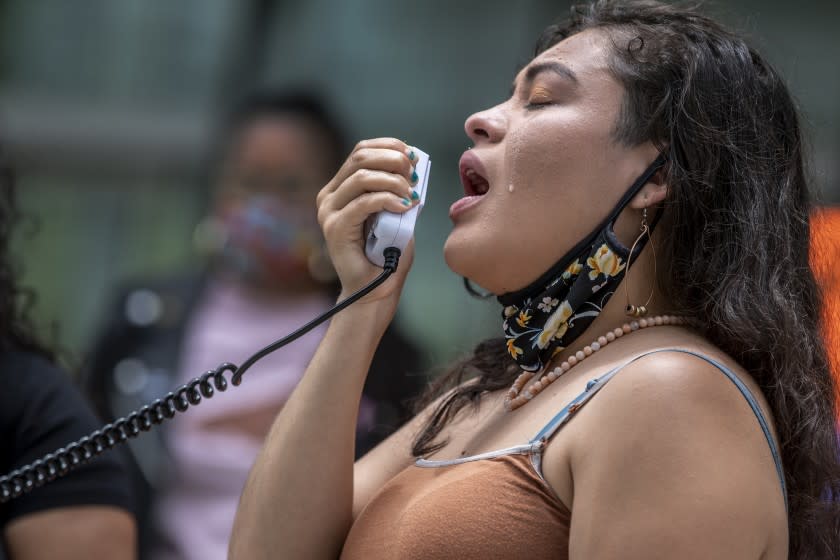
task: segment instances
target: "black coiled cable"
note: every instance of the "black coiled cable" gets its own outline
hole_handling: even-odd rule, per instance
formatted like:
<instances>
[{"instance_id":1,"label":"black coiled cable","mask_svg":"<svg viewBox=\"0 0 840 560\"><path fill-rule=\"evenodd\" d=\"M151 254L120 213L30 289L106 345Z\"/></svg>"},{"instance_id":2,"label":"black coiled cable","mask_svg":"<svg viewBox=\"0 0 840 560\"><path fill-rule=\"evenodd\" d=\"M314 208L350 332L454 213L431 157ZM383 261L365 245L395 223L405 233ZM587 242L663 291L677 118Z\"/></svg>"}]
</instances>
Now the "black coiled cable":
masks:
<instances>
[{"instance_id":1,"label":"black coiled cable","mask_svg":"<svg viewBox=\"0 0 840 560\"><path fill-rule=\"evenodd\" d=\"M235 386L239 385L245 372L255 363L267 355L299 338L370 292L383 283L397 268L400 255L400 249L390 247L384 251L385 261L383 272L367 285L340 302L324 313L285 337L258 351L239 366L226 362L181 386L163 397L77 440L7 474L0 478L0 504L5 503L63 476L113 447L135 437L168 419L197 405L205 398L212 398L217 390L223 392L229 387L225 372L232 372L231 383Z\"/></svg>"}]
</instances>

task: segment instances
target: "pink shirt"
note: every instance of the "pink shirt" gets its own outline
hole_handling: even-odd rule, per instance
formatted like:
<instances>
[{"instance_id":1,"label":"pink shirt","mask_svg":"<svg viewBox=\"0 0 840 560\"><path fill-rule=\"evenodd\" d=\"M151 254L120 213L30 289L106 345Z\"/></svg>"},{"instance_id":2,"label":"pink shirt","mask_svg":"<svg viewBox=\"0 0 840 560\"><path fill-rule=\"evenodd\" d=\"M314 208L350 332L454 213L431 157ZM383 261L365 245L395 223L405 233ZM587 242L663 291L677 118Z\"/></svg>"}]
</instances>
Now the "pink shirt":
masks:
<instances>
[{"instance_id":1,"label":"pink shirt","mask_svg":"<svg viewBox=\"0 0 840 560\"><path fill-rule=\"evenodd\" d=\"M233 413L270 406L279 410L301 377L325 331L327 325L322 325L300 339L264 358L247 371L241 384L202 402L172 424L168 437L173 460L169 486L159 495L154 518L165 545L152 555L157 559L181 559L222 560L227 558L227 546L239 497L251 466L262 444L261 439L217 425L210 428L207 423L222 420ZM208 286L187 327L180 361L178 385L226 361L239 364L257 350L293 331L327 309L331 302L320 294L284 299L258 298L231 282L215 281Z\"/></svg>"}]
</instances>

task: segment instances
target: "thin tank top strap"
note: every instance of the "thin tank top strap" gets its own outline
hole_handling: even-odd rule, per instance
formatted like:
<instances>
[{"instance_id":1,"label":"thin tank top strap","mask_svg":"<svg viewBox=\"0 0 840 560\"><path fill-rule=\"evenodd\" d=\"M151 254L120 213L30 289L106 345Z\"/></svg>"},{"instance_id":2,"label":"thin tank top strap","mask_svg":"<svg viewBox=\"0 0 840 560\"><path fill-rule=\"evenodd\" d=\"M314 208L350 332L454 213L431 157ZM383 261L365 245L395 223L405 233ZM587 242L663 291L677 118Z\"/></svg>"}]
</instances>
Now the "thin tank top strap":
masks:
<instances>
[{"instance_id":1,"label":"thin tank top strap","mask_svg":"<svg viewBox=\"0 0 840 560\"><path fill-rule=\"evenodd\" d=\"M584 405L620 371L629 365L642 358L653 354L665 352L678 352L695 356L714 366L724 374L738 389L749 405L760 425L770 448L774 460L784 499L786 510L788 506L787 493L782 461L767 421L756 399L744 383L729 368L713 359L701 354L688 350L675 348L650 351L635 357L624 364L615 368L598 378L593 379L587 383L585 390L576 397L553 417L531 440L530 444L547 443L556 433ZM539 460L535 465L539 470Z\"/></svg>"}]
</instances>

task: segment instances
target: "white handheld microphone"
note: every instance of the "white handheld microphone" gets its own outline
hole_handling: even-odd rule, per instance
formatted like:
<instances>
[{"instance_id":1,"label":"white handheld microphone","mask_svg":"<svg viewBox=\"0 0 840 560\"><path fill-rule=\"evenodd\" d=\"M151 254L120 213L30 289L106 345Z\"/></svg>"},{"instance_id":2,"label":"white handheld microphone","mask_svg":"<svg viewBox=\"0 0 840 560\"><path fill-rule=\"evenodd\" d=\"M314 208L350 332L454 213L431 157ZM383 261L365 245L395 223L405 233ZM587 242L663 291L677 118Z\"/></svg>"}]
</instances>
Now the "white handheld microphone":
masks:
<instances>
[{"instance_id":1,"label":"white handheld microphone","mask_svg":"<svg viewBox=\"0 0 840 560\"><path fill-rule=\"evenodd\" d=\"M418 176L415 189L419 196L419 201L409 210L403 213L395 213L387 211L382 211L370 216L365 223L365 235L366 241L365 250L367 258L377 266L384 267L385 262L384 251L390 247L395 247L402 252L412 237L417 218L425 202L428 180L430 171L431 161L428 155L417 148L413 148L418 160L414 168Z\"/></svg>"}]
</instances>

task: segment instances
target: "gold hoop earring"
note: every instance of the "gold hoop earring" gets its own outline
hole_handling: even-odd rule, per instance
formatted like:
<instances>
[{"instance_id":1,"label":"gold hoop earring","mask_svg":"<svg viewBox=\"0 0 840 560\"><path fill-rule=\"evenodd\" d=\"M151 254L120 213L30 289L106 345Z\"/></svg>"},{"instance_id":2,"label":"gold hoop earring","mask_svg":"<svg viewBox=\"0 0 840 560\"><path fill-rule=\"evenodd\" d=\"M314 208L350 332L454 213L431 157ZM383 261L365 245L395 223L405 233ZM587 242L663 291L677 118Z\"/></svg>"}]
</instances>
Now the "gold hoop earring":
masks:
<instances>
[{"instance_id":1,"label":"gold hoop earring","mask_svg":"<svg viewBox=\"0 0 840 560\"><path fill-rule=\"evenodd\" d=\"M644 317L648 312L647 306L651 303L654 292L653 286L651 292L646 302L642 305L638 306L630 304L629 291L630 261L632 258L636 247L646 234L648 237L648 244L650 245L654 260L654 283L656 278L656 256L655 249L650 234L650 229L647 222L647 208L644 208L641 226L641 232L634 242L630 250L627 267L624 280L625 286L625 292L627 304L625 308L626 315L632 317Z\"/></svg>"}]
</instances>

